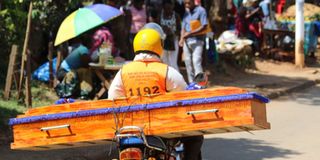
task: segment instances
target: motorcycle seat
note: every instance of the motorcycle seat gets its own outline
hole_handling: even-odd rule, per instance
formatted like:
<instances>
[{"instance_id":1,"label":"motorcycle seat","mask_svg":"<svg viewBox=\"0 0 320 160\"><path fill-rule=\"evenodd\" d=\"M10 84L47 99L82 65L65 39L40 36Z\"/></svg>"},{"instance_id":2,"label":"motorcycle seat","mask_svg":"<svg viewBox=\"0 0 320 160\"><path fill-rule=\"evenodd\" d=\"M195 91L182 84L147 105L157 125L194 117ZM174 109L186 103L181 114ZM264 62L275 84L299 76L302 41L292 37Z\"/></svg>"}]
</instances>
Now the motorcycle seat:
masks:
<instances>
[{"instance_id":1,"label":"motorcycle seat","mask_svg":"<svg viewBox=\"0 0 320 160\"><path fill-rule=\"evenodd\" d=\"M156 136L146 136L147 141L150 146L157 148L163 151L165 151L167 148L165 144L161 138Z\"/></svg>"}]
</instances>

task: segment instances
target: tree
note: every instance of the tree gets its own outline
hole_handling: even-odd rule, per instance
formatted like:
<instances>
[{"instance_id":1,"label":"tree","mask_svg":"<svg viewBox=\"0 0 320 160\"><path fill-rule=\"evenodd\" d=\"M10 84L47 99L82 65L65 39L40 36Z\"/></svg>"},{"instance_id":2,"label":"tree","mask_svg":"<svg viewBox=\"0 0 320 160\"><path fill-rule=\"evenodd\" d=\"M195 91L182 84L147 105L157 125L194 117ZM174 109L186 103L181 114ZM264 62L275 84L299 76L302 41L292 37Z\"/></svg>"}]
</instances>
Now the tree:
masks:
<instances>
[{"instance_id":1,"label":"tree","mask_svg":"<svg viewBox=\"0 0 320 160\"><path fill-rule=\"evenodd\" d=\"M40 50L46 49L48 43L44 43L54 38L60 24L65 17L80 6L83 0L67 0L69 1L61 0L9 0L5 1L0 1L0 40L1 38L0 45L1 49L0 56L1 56L0 63L0 73L6 73L7 69L8 61L11 45L16 44L22 46L25 34L25 32L28 10L29 3L32 2L34 7L32 14L32 19L31 40L31 51L36 53ZM4 84L5 76L7 74L0 74L0 86ZM33 42L43 42L39 44Z\"/></svg>"}]
</instances>

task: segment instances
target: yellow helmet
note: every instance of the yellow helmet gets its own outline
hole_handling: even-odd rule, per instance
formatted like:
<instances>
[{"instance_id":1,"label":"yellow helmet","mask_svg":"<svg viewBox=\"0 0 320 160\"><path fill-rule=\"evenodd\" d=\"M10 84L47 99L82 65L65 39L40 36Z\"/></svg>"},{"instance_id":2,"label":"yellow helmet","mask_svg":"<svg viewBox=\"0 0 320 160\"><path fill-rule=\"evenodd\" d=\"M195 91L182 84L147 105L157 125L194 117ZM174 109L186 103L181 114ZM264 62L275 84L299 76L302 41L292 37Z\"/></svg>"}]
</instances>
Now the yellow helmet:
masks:
<instances>
[{"instance_id":1,"label":"yellow helmet","mask_svg":"<svg viewBox=\"0 0 320 160\"><path fill-rule=\"evenodd\" d=\"M148 53L153 53L158 55L161 56L163 51L161 35L156 30L152 29L142 29L142 30L138 32L134 39L133 44L135 54L143 52Z\"/></svg>"}]
</instances>

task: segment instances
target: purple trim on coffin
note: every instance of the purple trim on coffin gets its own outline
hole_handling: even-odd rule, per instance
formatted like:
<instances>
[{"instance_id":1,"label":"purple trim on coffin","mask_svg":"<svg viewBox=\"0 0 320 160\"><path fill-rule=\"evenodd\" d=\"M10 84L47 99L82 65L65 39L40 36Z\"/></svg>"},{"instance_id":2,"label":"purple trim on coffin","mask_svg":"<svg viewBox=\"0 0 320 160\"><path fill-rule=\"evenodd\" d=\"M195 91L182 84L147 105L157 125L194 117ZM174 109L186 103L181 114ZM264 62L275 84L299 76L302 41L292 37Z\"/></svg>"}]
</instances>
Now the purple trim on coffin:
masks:
<instances>
[{"instance_id":1,"label":"purple trim on coffin","mask_svg":"<svg viewBox=\"0 0 320 160\"><path fill-rule=\"evenodd\" d=\"M223 96L218 96L206 98L201 98L186 100L177 100L165 102L152 103L148 104L142 104L130 106L125 106L117 108L106 108L90 110L85 110L73 112L60 113L43 115L34 116L21 118L11 118L9 121L9 125L13 125L45 121L63 119L83 117L101 115L111 113L118 113L131 112L143 110L147 110L165 108L171 107L184 106L204 104L224 102L228 101L232 101L252 99L256 99L261 101L265 103L269 103L269 99L258 94L253 92L249 92L251 93L238 94Z\"/></svg>"}]
</instances>

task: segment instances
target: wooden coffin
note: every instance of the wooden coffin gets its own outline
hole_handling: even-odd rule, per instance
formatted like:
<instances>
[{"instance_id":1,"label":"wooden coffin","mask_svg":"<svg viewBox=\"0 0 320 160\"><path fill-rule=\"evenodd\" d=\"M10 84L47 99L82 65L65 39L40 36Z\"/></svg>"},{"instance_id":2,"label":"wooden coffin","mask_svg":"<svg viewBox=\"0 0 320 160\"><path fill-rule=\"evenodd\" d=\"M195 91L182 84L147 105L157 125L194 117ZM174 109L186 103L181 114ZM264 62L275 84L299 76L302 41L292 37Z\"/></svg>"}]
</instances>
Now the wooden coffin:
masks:
<instances>
[{"instance_id":1,"label":"wooden coffin","mask_svg":"<svg viewBox=\"0 0 320 160\"><path fill-rule=\"evenodd\" d=\"M36 150L51 149L101 144L110 142L114 138L114 134L117 128L130 125L143 127L146 135L157 135L168 138L220 133L269 129L271 125L267 122L266 113L266 107L267 99L255 93L251 93L239 88L229 88L224 88L208 89L176 92L163 95L157 95L142 97L133 97L128 99L85 101L67 104L49 106L30 109L26 113L10 120L8 124L12 126L14 135L14 141L11 145L12 149Z\"/></svg>"}]
</instances>

